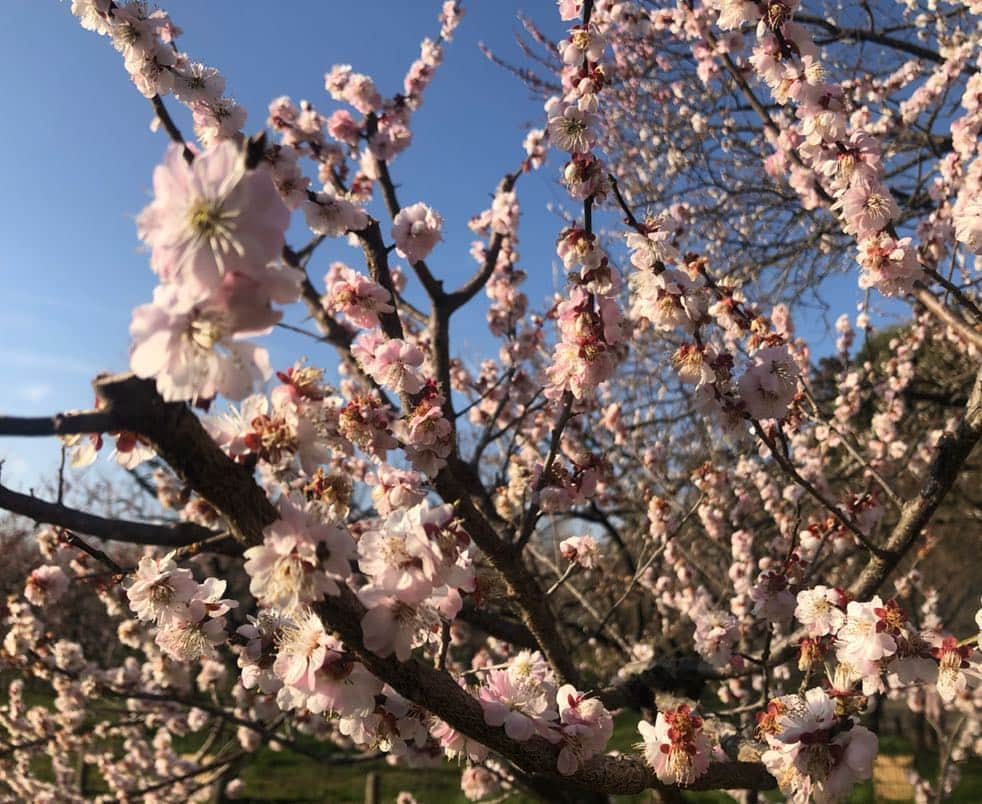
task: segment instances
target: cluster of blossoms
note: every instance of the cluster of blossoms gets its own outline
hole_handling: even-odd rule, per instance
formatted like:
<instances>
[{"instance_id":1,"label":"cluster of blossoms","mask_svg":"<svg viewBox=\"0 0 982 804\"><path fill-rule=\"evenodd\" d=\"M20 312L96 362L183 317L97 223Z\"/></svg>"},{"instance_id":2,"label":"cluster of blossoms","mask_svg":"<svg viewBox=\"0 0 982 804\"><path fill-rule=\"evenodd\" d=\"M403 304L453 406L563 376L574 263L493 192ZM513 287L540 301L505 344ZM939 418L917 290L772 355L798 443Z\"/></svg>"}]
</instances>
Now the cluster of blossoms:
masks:
<instances>
[{"instance_id":1,"label":"cluster of blossoms","mask_svg":"<svg viewBox=\"0 0 982 804\"><path fill-rule=\"evenodd\" d=\"M39 607L56 604L64 595L69 585L69 580L63 569L57 565L42 565L31 572L26 581L24 592L24 596L31 604Z\"/></svg>"},{"instance_id":2,"label":"cluster of blossoms","mask_svg":"<svg viewBox=\"0 0 982 804\"><path fill-rule=\"evenodd\" d=\"M765 711L758 714L758 732L770 747L763 755L764 763L775 777L783 793L793 802L832 802L841 799L859 782L871 777L874 758L878 750L878 740L874 734L858 723L848 710L848 699L832 698L823 688L812 688L803 694L783 696L772 700Z\"/></svg>"},{"instance_id":3,"label":"cluster of blossoms","mask_svg":"<svg viewBox=\"0 0 982 804\"><path fill-rule=\"evenodd\" d=\"M716 667L724 667L733 660L733 649L740 635L739 622L735 616L722 610L701 606L690 614L696 625L694 636L694 648L707 662Z\"/></svg>"},{"instance_id":4,"label":"cluster of blossoms","mask_svg":"<svg viewBox=\"0 0 982 804\"><path fill-rule=\"evenodd\" d=\"M190 662L205 658L217 658L216 647L227 642L225 613L239 605L235 600L220 598L226 587L226 581L208 577L203 583L196 583L190 570L179 568L170 556L160 559L144 556L140 561L132 583L127 590L128 604L139 620L153 622L156 626L156 642L167 655L178 661Z\"/></svg>"},{"instance_id":5,"label":"cluster of blossoms","mask_svg":"<svg viewBox=\"0 0 982 804\"><path fill-rule=\"evenodd\" d=\"M359 569L370 578L370 583L358 590L359 597L369 610L362 622L366 647L382 655L396 654L400 661L406 661L414 647L432 637L429 627L440 619L453 620L462 605L460 592L474 592L474 573L468 551L470 540L454 516L452 505L432 507L424 501L407 510L396 510L380 523L380 529L365 531L358 541Z\"/></svg>"},{"instance_id":6,"label":"cluster of blossoms","mask_svg":"<svg viewBox=\"0 0 982 804\"><path fill-rule=\"evenodd\" d=\"M441 239L442 217L428 206L420 202L401 209L393 220L392 235L398 253L412 264L423 261Z\"/></svg>"},{"instance_id":7,"label":"cluster of blossoms","mask_svg":"<svg viewBox=\"0 0 982 804\"><path fill-rule=\"evenodd\" d=\"M843 591L820 585L798 593L795 616L808 632L802 644L800 664L806 671L829 663L833 656L838 663L836 683L852 685L860 681L865 695L911 685L933 684L941 700L949 705L966 690L968 679L966 672L972 652L970 645L960 645L954 637L942 634L929 625L918 630L895 600L884 602L877 595L867 602L849 600Z\"/></svg>"},{"instance_id":8,"label":"cluster of blossoms","mask_svg":"<svg viewBox=\"0 0 982 804\"><path fill-rule=\"evenodd\" d=\"M424 361L424 353L419 347L400 339L387 339L381 330L373 329L360 335L352 345L352 353L365 372L380 385L399 394L417 394L423 389L424 380L419 370Z\"/></svg>"},{"instance_id":9,"label":"cluster of blossoms","mask_svg":"<svg viewBox=\"0 0 982 804\"><path fill-rule=\"evenodd\" d=\"M338 432L341 402L322 381L324 371L299 363L276 375L281 384L273 388L269 396L258 394L249 396L237 407L230 407L225 413L205 418L205 425L213 439L237 462L244 463L259 461L264 471L280 479L294 479L302 474L312 478L319 467L329 461L333 449L343 452L351 448Z\"/></svg>"},{"instance_id":10,"label":"cluster of blossoms","mask_svg":"<svg viewBox=\"0 0 982 804\"><path fill-rule=\"evenodd\" d=\"M622 281L593 232L589 216L592 205L603 200L608 192L606 169L592 149L597 145L599 94L608 80L602 58L607 45L601 30L605 15L604 9L594 9L592 17L573 27L559 47L564 95L551 97L546 104L550 144L569 153L571 159L563 169L563 181L573 199L583 201L587 216L583 227L569 227L561 233L557 243L557 252L567 272L571 288L570 297L557 306L556 317L560 337L547 373L549 380L546 395L556 400L567 391L577 400L590 398L601 384L610 378L619 359L618 348L627 339L617 295ZM572 8L561 7L562 19L571 19Z\"/></svg>"},{"instance_id":11,"label":"cluster of blossoms","mask_svg":"<svg viewBox=\"0 0 982 804\"><path fill-rule=\"evenodd\" d=\"M137 217L140 236L151 247L151 265L163 283L154 291L154 302L135 309L131 329L133 340L130 364L137 376L154 379L165 400L210 399L220 394L235 400L244 398L256 384L271 375L267 351L240 339L245 336L267 333L282 315L272 309L272 303L286 304L299 298L300 272L278 264L289 216L264 165L247 168L245 154L235 142L223 141L195 157L189 165L178 146L172 145L154 175L155 200Z\"/></svg>"},{"instance_id":12,"label":"cluster of blossoms","mask_svg":"<svg viewBox=\"0 0 982 804\"><path fill-rule=\"evenodd\" d=\"M117 4L111 0L72 0L71 10L85 29L110 38L114 47L123 57L125 68L139 91L147 98L171 95L190 110L193 116L196 136L207 145L234 137L245 122L247 112L230 98L223 96L226 79L214 68L191 60L188 55L177 50L175 42L182 31L162 9L151 9L141 0Z\"/></svg>"},{"instance_id":13,"label":"cluster of blossoms","mask_svg":"<svg viewBox=\"0 0 982 804\"><path fill-rule=\"evenodd\" d=\"M353 325L367 329L379 326L379 314L393 313L395 308L391 304L391 294L369 278L341 262L334 262L325 277L325 293L323 299L324 307L331 312L343 314Z\"/></svg>"},{"instance_id":14,"label":"cluster of blossoms","mask_svg":"<svg viewBox=\"0 0 982 804\"><path fill-rule=\"evenodd\" d=\"M705 260L689 255L678 269L669 266L682 260L674 241L680 228L675 219L666 213L638 223L628 238L632 264L637 269L629 278L632 318L642 326L651 326L660 332L678 331L686 337L671 358L680 381L692 386L699 405L716 416L726 429L732 429L744 414L755 420L784 418L797 393L800 370L785 334L773 331L766 318L748 308L735 288L715 283L709 278ZM744 372L737 380L733 378L737 344L743 339L752 354ZM718 347L704 335L702 329L714 322L721 330L722 342Z\"/></svg>"},{"instance_id":15,"label":"cluster of blossoms","mask_svg":"<svg viewBox=\"0 0 982 804\"><path fill-rule=\"evenodd\" d=\"M569 684L556 688L555 679L548 665L540 654L523 651L504 669L490 669L478 692L487 725L502 726L509 737L524 742L538 735L553 743L561 745L557 769L564 775L571 775L589 758L603 751L613 732L613 718L600 701L576 690Z\"/></svg>"},{"instance_id":16,"label":"cluster of blossoms","mask_svg":"<svg viewBox=\"0 0 982 804\"><path fill-rule=\"evenodd\" d=\"M350 535L339 527L323 520L322 507L312 502L301 508L283 494L279 503L280 519L264 530L264 543L244 551L244 569L251 579L250 592L256 599L277 610L290 613L297 608L318 601L326 594L338 595L339 586L350 574L350 561L354 556L354 543Z\"/></svg>"},{"instance_id":17,"label":"cluster of blossoms","mask_svg":"<svg viewBox=\"0 0 982 804\"><path fill-rule=\"evenodd\" d=\"M445 399L436 389L432 382L428 382L421 390L421 397L409 414L395 423L394 431L404 445L405 453L415 470L431 478L435 477L446 464L452 449L453 429L444 412Z\"/></svg>"},{"instance_id":18,"label":"cluster of blossoms","mask_svg":"<svg viewBox=\"0 0 982 804\"><path fill-rule=\"evenodd\" d=\"M568 561L584 568L589 569L599 565L602 555L599 546L594 538L588 535L583 535L568 538L560 542L559 549L562 556Z\"/></svg>"},{"instance_id":19,"label":"cluster of blossoms","mask_svg":"<svg viewBox=\"0 0 982 804\"><path fill-rule=\"evenodd\" d=\"M244 110L222 94L225 82L219 73L179 53L173 43L180 30L162 10L149 11L145 3L136 1L119 5L103 0L74 0L72 9L84 27L111 38L139 90L149 98L172 94L192 110L197 135L207 148L201 153L172 144L163 163L154 173L154 201L138 216L138 232L151 251L151 266L161 280L152 303L137 308L133 315L131 367L138 376L153 379L166 400L210 399L219 393L235 400L245 397L257 381L266 379L270 372L266 351L241 341L242 337L267 332L281 317L270 305L292 303L299 295L300 274L278 264L290 213L279 197L269 166L249 164L239 131L245 120Z\"/></svg>"}]
</instances>

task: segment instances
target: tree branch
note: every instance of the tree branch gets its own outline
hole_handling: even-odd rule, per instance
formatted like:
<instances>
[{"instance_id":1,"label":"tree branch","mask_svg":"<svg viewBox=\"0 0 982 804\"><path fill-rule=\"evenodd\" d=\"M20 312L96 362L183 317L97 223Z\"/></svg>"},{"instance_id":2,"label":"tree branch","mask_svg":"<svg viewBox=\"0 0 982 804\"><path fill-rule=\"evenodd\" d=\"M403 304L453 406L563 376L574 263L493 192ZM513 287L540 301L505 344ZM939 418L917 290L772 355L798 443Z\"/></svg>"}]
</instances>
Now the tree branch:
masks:
<instances>
[{"instance_id":1,"label":"tree branch","mask_svg":"<svg viewBox=\"0 0 982 804\"><path fill-rule=\"evenodd\" d=\"M8 417L0 420L0 434L47 435L128 431L146 437L162 460L167 462L180 478L204 499L227 517L233 536L242 543L255 544L261 542L263 529L278 519L278 513L261 488L256 484L250 469L232 460L218 447L185 403L164 402L152 380L143 380L127 373L99 376L93 383L96 394L107 404L104 408L94 412L21 420ZM86 532L98 523L88 520L88 526L77 528ZM214 536L213 532L203 528L205 539ZM203 535L198 530L193 541L200 541Z\"/></svg>"},{"instance_id":2,"label":"tree branch","mask_svg":"<svg viewBox=\"0 0 982 804\"><path fill-rule=\"evenodd\" d=\"M135 544L180 547L222 536L217 532L191 522L183 522L172 525L163 525L105 518L80 511L57 503L53 503L13 491L0 484L0 508L28 518L35 522L53 525L94 536L101 539Z\"/></svg>"},{"instance_id":3,"label":"tree branch","mask_svg":"<svg viewBox=\"0 0 982 804\"><path fill-rule=\"evenodd\" d=\"M459 288L446 296L445 303L448 316L471 300L486 284L495 268L505 235L496 231L492 237L485 255L484 262L478 271ZM514 187L520 174L517 172L506 175L497 186L496 194L510 192Z\"/></svg>"},{"instance_id":4,"label":"tree branch","mask_svg":"<svg viewBox=\"0 0 982 804\"><path fill-rule=\"evenodd\" d=\"M566 777L558 775L557 762L560 748L537 736L527 741L517 742L507 737L502 728L487 725L479 702L462 688L448 675L415 658L401 664L393 657L382 658L363 648L360 624L366 610L348 588L342 588L340 595L329 597L317 605L319 613L367 669L406 698L436 714L457 730L502 755L526 772L544 775L589 790L613 794L635 794L649 788L664 789L654 772L638 758L598 756L589 760L573 775ZM760 762L731 761L711 764L708 772L687 789L773 789L777 784Z\"/></svg>"}]
</instances>

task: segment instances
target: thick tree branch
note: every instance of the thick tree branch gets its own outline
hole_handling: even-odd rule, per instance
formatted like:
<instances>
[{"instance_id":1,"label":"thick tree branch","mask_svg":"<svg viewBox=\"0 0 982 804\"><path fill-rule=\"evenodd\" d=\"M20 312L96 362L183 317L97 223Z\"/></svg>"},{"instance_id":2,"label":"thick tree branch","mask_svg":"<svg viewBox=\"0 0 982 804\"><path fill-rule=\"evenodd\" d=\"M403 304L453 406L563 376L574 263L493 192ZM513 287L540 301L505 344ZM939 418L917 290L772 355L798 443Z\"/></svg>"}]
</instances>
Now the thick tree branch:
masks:
<instances>
[{"instance_id":1,"label":"thick tree branch","mask_svg":"<svg viewBox=\"0 0 982 804\"><path fill-rule=\"evenodd\" d=\"M506 581L510 596L515 600L524 624L533 635L559 678L578 686L579 673L566 645L559 632L556 619L537 581L523 563L520 553L503 540L482 511L483 493L477 493L480 482L467 465L452 455L452 460L436 479L435 484L437 491L445 501L454 503L470 536Z\"/></svg>"},{"instance_id":2,"label":"thick tree branch","mask_svg":"<svg viewBox=\"0 0 982 804\"><path fill-rule=\"evenodd\" d=\"M159 456L200 496L227 517L233 536L242 543L255 544L261 541L263 529L279 518L276 510L263 491L255 482L250 469L233 461L218 447L186 404L164 402L152 381L140 379L131 374L99 376L92 384L106 406L95 413L63 414L45 419L38 418L23 420L7 418L0 420L0 434L34 435L76 434L86 432L129 431L147 438ZM210 530L195 531L194 542L215 536ZM87 533L97 524L89 519L88 526L76 528Z\"/></svg>"},{"instance_id":3,"label":"thick tree branch","mask_svg":"<svg viewBox=\"0 0 982 804\"><path fill-rule=\"evenodd\" d=\"M916 299L933 315L944 324L954 330L958 336L975 347L982 354L982 333L963 320L957 313L951 310L939 301L926 287L915 287L913 292Z\"/></svg>"},{"instance_id":4,"label":"thick tree branch","mask_svg":"<svg viewBox=\"0 0 982 804\"><path fill-rule=\"evenodd\" d=\"M471 599L467 599L456 618L489 635L518 647L532 649L538 649L539 645L530 631L522 624L491 611L484 607L477 607Z\"/></svg>"},{"instance_id":5,"label":"thick tree branch","mask_svg":"<svg viewBox=\"0 0 982 804\"><path fill-rule=\"evenodd\" d=\"M59 414L52 417L0 417L0 436L62 436L82 434L111 432L114 424L112 415L102 410L68 414Z\"/></svg>"},{"instance_id":6,"label":"thick tree branch","mask_svg":"<svg viewBox=\"0 0 982 804\"><path fill-rule=\"evenodd\" d=\"M367 227L361 230L354 232L361 244L371 278L388 292L394 304L397 297L388 262L388 252L383 239L378 221L371 219ZM388 338L400 339L404 337L402 324L397 312L394 310L387 313L380 313L379 318L382 328Z\"/></svg>"},{"instance_id":7,"label":"thick tree branch","mask_svg":"<svg viewBox=\"0 0 982 804\"><path fill-rule=\"evenodd\" d=\"M264 492L255 482L251 470L229 458L206 432L200 421L184 403L164 403L152 381L125 374L101 378L94 383L97 394L108 402L109 409L124 430L135 432L148 438L156 451L186 483L204 499L227 516L233 535L244 544L255 544L261 542L263 529L280 517Z\"/></svg>"},{"instance_id":8,"label":"thick tree branch","mask_svg":"<svg viewBox=\"0 0 982 804\"><path fill-rule=\"evenodd\" d=\"M600 756L589 759L573 776L561 777L557 770L557 760L560 747L538 737L522 742L512 741L500 727L487 726L480 703L446 674L415 658L401 664L394 657L382 658L363 648L360 622L366 611L351 591L343 587L340 595L327 598L317 606L325 621L369 670L406 698L435 713L455 729L502 755L528 773L544 775L589 790L611 794L635 794L649 788L664 789L650 768L637 758ZM775 781L759 762L732 761L712 764L708 772L694 783L691 789L770 789L776 786Z\"/></svg>"}]
</instances>

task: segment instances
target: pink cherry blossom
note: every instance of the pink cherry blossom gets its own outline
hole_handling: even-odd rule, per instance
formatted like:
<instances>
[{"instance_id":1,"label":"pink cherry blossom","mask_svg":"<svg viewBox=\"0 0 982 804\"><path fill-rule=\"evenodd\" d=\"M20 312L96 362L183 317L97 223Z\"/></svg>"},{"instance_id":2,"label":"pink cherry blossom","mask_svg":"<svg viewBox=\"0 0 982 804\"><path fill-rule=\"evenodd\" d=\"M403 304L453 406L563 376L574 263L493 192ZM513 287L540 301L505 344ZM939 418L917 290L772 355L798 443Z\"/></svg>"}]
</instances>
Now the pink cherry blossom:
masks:
<instances>
[{"instance_id":1,"label":"pink cherry blossom","mask_svg":"<svg viewBox=\"0 0 982 804\"><path fill-rule=\"evenodd\" d=\"M360 230L368 226L368 216L362 209L326 187L323 191L316 193L313 199L303 203L302 208L308 225L315 233L332 237L339 237L347 232Z\"/></svg>"},{"instance_id":2,"label":"pink cherry blossom","mask_svg":"<svg viewBox=\"0 0 982 804\"><path fill-rule=\"evenodd\" d=\"M399 254L412 264L424 259L441 239L443 220L441 216L425 204L421 202L402 208L393 220L392 236Z\"/></svg>"},{"instance_id":3,"label":"pink cherry blossom","mask_svg":"<svg viewBox=\"0 0 982 804\"><path fill-rule=\"evenodd\" d=\"M810 636L817 637L837 633L845 621L845 614L842 608L845 602L843 594L838 590L819 585L812 589L800 591L797 595L797 605L795 611L795 616L801 624L807 628Z\"/></svg>"},{"instance_id":4,"label":"pink cherry blossom","mask_svg":"<svg viewBox=\"0 0 982 804\"><path fill-rule=\"evenodd\" d=\"M576 563L585 568L591 568L598 565L600 558L600 551L596 542L590 535L583 535L568 538L562 541L559 546L561 556L572 563Z\"/></svg>"},{"instance_id":5,"label":"pink cherry blossom","mask_svg":"<svg viewBox=\"0 0 982 804\"><path fill-rule=\"evenodd\" d=\"M548 721L554 719L556 713L551 708L547 689L517 679L508 671L496 670L489 673L479 693L485 721L490 726L503 726L508 737L518 741L527 741L537 732L543 736L549 736L552 741L559 739L548 727Z\"/></svg>"},{"instance_id":6,"label":"pink cherry blossom","mask_svg":"<svg viewBox=\"0 0 982 804\"><path fill-rule=\"evenodd\" d=\"M328 638L321 620L312 610L299 610L292 621L281 626L277 654L273 669L275 673L284 683L311 692L315 689L316 682L316 674L325 661L328 651Z\"/></svg>"},{"instance_id":7,"label":"pink cherry blossom","mask_svg":"<svg viewBox=\"0 0 982 804\"><path fill-rule=\"evenodd\" d=\"M472 766L464 769L461 778L461 789L467 799L471 801L478 801L496 796L501 790L501 783L498 777L488 770L480 766Z\"/></svg>"},{"instance_id":8,"label":"pink cherry blossom","mask_svg":"<svg viewBox=\"0 0 982 804\"><path fill-rule=\"evenodd\" d=\"M381 385L398 393L416 394L423 388L423 379L418 370L423 364L424 354L417 346L400 339L388 339L377 329L359 336L352 346L352 353L367 373Z\"/></svg>"},{"instance_id":9,"label":"pink cherry blossom","mask_svg":"<svg viewBox=\"0 0 982 804\"><path fill-rule=\"evenodd\" d=\"M31 603L36 606L52 605L58 602L68 590L69 580L62 568L56 565L44 565L32 571L28 577L24 592L25 598Z\"/></svg>"},{"instance_id":10,"label":"pink cherry blossom","mask_svg":"<svg viewBox=\"0 0 982 804\"><path fill-rule=\"evenodd\" d=\"M183 605L189 602L196 593L198 586L189 570L177 567L171 558L155 559L149 556L144 556L139 563L133 584L126 590L130 608L142 620L166 621Z\"/></svg>"},{"instance_id":11,"label":"pink cherry blossom","mask_svg":"<svg viewBox=\"0 0 982 804\"><path fill-rule=\"evenodd\" d=\"M556 698L559 715L562 746L558 760L558 771L564 775L571 775L589 758L604 750L613 732L613 718L600 701L577 692L573 685L567 684L558 689Z\"/></svg>"},{"instance_id":12,"label":"pink cherry blossom","mask_svg":"<svg viewBox=\"0 0 982 804\"><path fill-rule=\"evenodd\" d=\"M379 326L379 313L392 313L394 309L391 303L391 294L369 278L341 263L333 263L325 279L326 292L324 298L325 307L332 311L341 312L356 326L371 328Z\"/></svg>"},{"instance_id":13,"label":"pink cherry blossom","mask_svg":"<svg viewBox=\"0 0 982 804\"><path fill-rule=\"evenodd\" d=\"M279 501L280 519L264 529L264 544L247 549L244 553L246 560L244 567L251 578L250 591L257 599L284 612L319 600L324 594L335 595L339 593L338 583L344 581L350 574L349 560L354 557L354 542L347 533L335 525L322 521L316 508L297 506L284 494Z\"/></svg>"},{"instance_id":14,"label":"pink cherry blossom","mask_svg":"<svg viewBox=\"0 0 982 804\"><path fill-rule=\"evenodd\" d=\"M740 395L751 416L756 419L766 419L783 418L797 391L798 368L785 347L777 346L762 349L753 356L751 364L739 380Z\"/></svg>"},{"instance_id":15,"label":"pink cherry blossom","mask_svg":"<svg viewBox=\"0 0 982 804\"><path fill-rule=\"evenodd\" d=\"M234 339L238 329L268 328L280 317L268 308L256 311L234 310L216 303L186 309L178 291L172 285L161 285L155 291L153 303L140 306L134 310L130 331L133 341L129 365L137 376L155 379L159 391L166 400L208 399L220 394L236 400L246 397L257 383L269 377L272 373L266 350Z\"/></svg>"},{"instance_id":16,"label":"pink cherry blossom","mask_svg":"<svg viewBox=\"0 0 982 804\"><path fill-rule=\"evenodd\" d=\"M658 713L654 726L642 720L638 725L644 744L644 755L647 762L655 771L659 779L666 784L687 786L704 774L708 768L711 748L708 739L702 732L703 720L693 713L687 704L681 704L678 708Z\"/></svg>"},{"instance_id":17,"label":"pink cherry blossom","mask_svg":"<svg viewBox=\"0 0 982 804\"><path fill-rule=\"evenodd\" d=\"M263 166L247 171L243 155L234 143L223 142L197 155L193 163L187 165L178 146L169 146L164 163L154 171L154 201L136 218L140 236L151 248L151 265L164 282L174 283L181 297L190 302L200 302L219 286L223 276L235 271L261 281L266 274L268 264L277 259L283 247L289 212L280 200L267 169Z\"/></svg>"},{"instance_id":18,"label":"pink cherry blossom","mask_svg":"<svg viewBox=\"0 0 982 804\"><path fill-rule=\"evenodd\" d=\"M434 613L424 607L410 605L390 594L383 588L370 585L359 590L358 595L367 610L361 623L365 647L383 657L388 656L394 653L399 661L404 662L408 660L416 644L421 644L419 630L425 624L435 619Z\"/></svg>"},{"instance_id":19,"label":"pink cherry blossom","mask_svg":"<svg viewBox=\"0 0 982 804\"><path fill-rule=\"evenodd\" d=\"M847 604L845 624L838 630L836 646L838 660L852 666L862 675L877 674L879 669L877 663L893 654L897 649L897 644L890 632L879 627L880 620L875 611L885 605L877 595L868 602L851 601Z\"/></svg>"}]
</instances>

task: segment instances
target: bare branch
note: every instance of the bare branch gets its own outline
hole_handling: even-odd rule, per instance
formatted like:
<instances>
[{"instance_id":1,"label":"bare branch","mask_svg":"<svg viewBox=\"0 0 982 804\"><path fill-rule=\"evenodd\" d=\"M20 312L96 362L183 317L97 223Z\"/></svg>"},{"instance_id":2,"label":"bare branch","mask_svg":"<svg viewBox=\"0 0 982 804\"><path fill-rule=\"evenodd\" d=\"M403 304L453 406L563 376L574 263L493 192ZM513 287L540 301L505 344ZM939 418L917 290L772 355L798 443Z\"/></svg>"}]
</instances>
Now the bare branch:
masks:
<instances>
[{"instance_id":1,"label":"bare branch","mask_svg":"<svg viewBox=\"0 0 982 804\"><path fill-rule=\"evenodd\" d=\"M445 300L447 315L451 314L472 299L487 283L496 265L505 236L495 231L492 237L485 255L484 261L479 270L458 289L447 295ZM520 174L518 171L505 176L499 184L496 193L510 192L514 187Z\"/></svg>"},{"instance_id":2,"label":"bare branch","mask_svg":"<svg viewBox=\"0 0 982 804\"><path fill-rule=\"evenodd\" d=\"M194 523L183 522L172 525L163 525L105 518L80 511L58 503L53 503L13 491L0 484L0 508L28 518L35 522L49 524L94 536L104 540L146 545L181 547L221 536L221 534Z\"/></svg>"}]
</instances>

